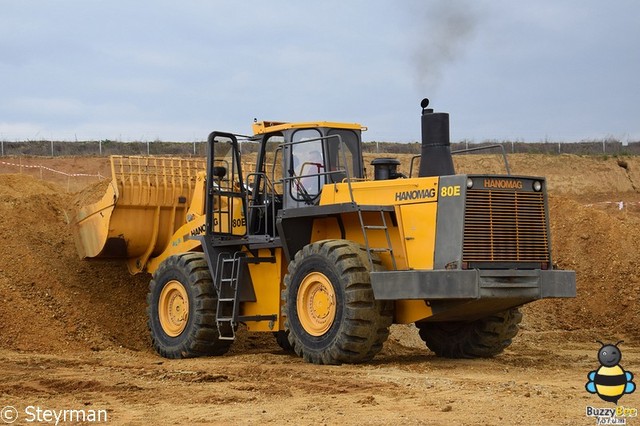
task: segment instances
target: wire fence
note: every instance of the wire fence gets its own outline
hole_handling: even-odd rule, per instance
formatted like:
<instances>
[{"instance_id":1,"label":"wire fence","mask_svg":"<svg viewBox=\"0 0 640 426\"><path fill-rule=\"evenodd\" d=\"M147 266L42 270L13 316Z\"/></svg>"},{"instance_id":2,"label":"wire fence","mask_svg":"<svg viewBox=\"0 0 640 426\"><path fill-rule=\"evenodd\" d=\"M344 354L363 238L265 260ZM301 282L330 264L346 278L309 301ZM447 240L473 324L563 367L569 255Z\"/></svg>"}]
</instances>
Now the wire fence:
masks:
<instances>
[{"instance_id":1,"label":"wire fence","mask_svg":"<svg viewBox=\"0 0 640 426\"><path fill-rule=\"evenodd\" d=\"M0 140L0 156L98 156L121 155L168 155L185 157L192 156L202 157L206 155L206 142L199 141L189 142L170 142L158 141L136 142L121 142L108 140L96 141L21 141L12 142ZM640 155L640 142L631 142L625 143L612 139L577 142L533 142L511 141L486 141L478 143L467 141L455 142L451 144L451 150L457 150L499 144L504 146L506 153L559 154L595 155L601 154L608 155ZM363 146L363 152L370 153L405 154L419 154L421 149L421 143L365 142ZM242 153L258 152L258 142L245 141L241 143Z\"/></svg>"},{"instance_id":2,"label":"wire fence","mask_svg":"<svg viewBox=\"0 0 640 426\"><path fill-rule=\"evenodd\" d=\"M640 155L640 142L632 142L624 143L616 140L606 139L601 141L563 142L533 142L511 141L498 141L494 140L477 143L468 141L455 142L451 143L451 151L494 145L502 145L507 153L548 154L605 155ZM419 154L421 150L421 144L417 142L405 144L382 142L366 142L363 147L364 152L375 153L399 153ZM486 151L467 152L465 155L485 154Z\"/></svg>"},{"instance_id":3,"label":"wire fence","mask_svg":"<svg viewBox=\"0 0 640 426\"><path fill-rule=\"evenodd\" d=\"M0 156L98 156L121 155L141 155L145 156L156 155L201 156L206 156L206 142L163 142L159 141L139 142L120 142L107 140L97 141L78 141L74 142L64 141L53 141L41 140L39 141L20 141L16 142L0 141Z\"/></svg>"}]
</instances>

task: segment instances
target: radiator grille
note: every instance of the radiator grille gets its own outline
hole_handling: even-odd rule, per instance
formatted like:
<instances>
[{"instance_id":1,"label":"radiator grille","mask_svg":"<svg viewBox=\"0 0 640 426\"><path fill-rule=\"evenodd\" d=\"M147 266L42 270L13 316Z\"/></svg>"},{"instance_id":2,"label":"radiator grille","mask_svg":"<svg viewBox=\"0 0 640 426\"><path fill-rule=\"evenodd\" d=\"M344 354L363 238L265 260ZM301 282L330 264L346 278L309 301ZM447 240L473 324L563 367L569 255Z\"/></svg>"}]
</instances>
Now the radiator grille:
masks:
<instances>
[{"instance_id":1,"label":"radiator grille","mask_svg":"<svg viewBox=\"0 0 640 426\"><path fill-rule=\"evenodd\" d=\"M463 262L549 262L549 245L545 214L544 197L543 193L537 192L523 192L488 190L475 190L471 189L467 191L465 218L463 252Z\"/></svg>"}]
</instances>

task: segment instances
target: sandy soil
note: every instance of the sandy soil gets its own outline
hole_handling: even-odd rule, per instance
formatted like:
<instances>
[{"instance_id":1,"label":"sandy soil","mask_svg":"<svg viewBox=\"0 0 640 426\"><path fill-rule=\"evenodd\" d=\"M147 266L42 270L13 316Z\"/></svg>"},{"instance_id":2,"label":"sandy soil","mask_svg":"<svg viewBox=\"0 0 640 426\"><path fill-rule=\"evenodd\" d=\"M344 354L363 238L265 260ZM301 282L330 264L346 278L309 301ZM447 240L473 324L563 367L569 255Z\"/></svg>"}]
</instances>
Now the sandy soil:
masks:
<instances>
[{"instance_id":1,"label":"sandy soil","mask_svg":"<svg viewBox=\"0 0 640 426\"><path fill-rule=\"evenodd\" d=\"M310 424L595 424L595 419L585 416L585 406L612 407L584 390L587 373L598 368L596 340L622 342L622 366L637 375L640 370L640 262L640 159L570 156L510 155L512 173L545 176L549 179L554 261L559 267L578 271L578 297L573 300L536 302L523 308L524 316L521 332L505 352L494 359L452 360L438 358L424 347L413 326L395 326L381 354L367 365L315 366L282 351L270 335L241 333L231 352L223 357L168 361L156 355L150 348L144 310L148 276L130 276L122 262L84 262L77 258L68 223L79 199L88 192L77 192L100 181L98 177L73 177L45 170L0 164L0 295L0 406L15 406L20 416L17 424L25 424L28 405L47 409L106 410L111 424L240 424L259 423ZM43 165L63 172L110 175L105 158L2 159L20 165ZM505 170L496 155L458 157L455 164L461 171L501 173ZM640 409L640 391L622 398L619 404ZM640 424L639 418L629 418L627 424ZM399 156L408 172L408 157Z\"/></svg>"}]
</instances>

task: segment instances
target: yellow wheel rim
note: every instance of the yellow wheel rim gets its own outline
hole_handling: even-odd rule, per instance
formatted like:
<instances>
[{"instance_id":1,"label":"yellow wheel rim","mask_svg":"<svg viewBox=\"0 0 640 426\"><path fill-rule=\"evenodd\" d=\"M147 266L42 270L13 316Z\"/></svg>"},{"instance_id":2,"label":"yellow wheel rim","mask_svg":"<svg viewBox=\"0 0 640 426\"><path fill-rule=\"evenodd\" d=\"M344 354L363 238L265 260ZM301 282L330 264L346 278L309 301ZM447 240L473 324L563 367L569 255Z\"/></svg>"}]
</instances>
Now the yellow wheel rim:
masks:
<instances>
[{"instance_id":1,"label":"yellow wheel rim","mask_svg":"<svg viewBox=\"0 0 640 426\"><path fill-rule=\"evenodd\" d=\"M179 281L173 280L166 284L161 293L159 298L158 311L160 323L164 332L171 337L175 337L181 334L185 329L188 319L189 305L188 296L185 288Z\"/></svg>"},{"instance_id":2,"label":"yellow wheel rim","mask_svg":"<svg viewBox=\"0 0 640 426\"><path fill-rule=\"evenodd\" d=\"M329 330L335 320L336 312L336 305L334 289L330 281L324 274L317 272L310 272L303 280L300 285L297 296L297 311L298 317L302 326L306 332L313 336L321 336Z\"/></svg>"}]
</instances>

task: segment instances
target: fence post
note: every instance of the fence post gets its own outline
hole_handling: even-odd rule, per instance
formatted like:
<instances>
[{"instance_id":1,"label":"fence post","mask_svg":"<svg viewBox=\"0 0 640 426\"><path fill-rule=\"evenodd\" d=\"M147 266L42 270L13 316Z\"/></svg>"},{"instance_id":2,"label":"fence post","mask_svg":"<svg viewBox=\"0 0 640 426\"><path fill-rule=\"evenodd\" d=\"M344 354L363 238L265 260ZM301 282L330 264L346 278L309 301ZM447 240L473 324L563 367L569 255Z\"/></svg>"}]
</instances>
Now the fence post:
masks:
<instances>
[{"instance_id":1,"label":"fence post","mask_svg":"<svg viewBox=\"0 0 640 426\"><path fill-rule=\"evenodd\" d=\"M51 157L55 156L54 155L54 142L52 138L51 143Z\"/></svg>"},{"instance_id":2,"label":"fence post","mask_svg":"<svg viewBox=\"0 0 640 426\"><path fill-rule=\"evenodd\" d=\"M150 156L150 150L149 146L150 142L148 140L147 143L147 156Z\"/></svg>"},{"instance_id":3,"label":"fence post","mask_svg":"<svg viewBox=\"0 0 640 426\"><path fill-rule=\"evenodd\" d=\"M1 152L0 156L4 156L4 140L0 140Z\"/></svg>"},{"instance_id":4,"label":"fence post","mask_svg":"<svg viewBox=\"0 0 640 426\"><path fill-rule=\"evenodd\" d=\"M99 140L99 155L102 156L102 140Z\"/></svg>"}]
</instances>

